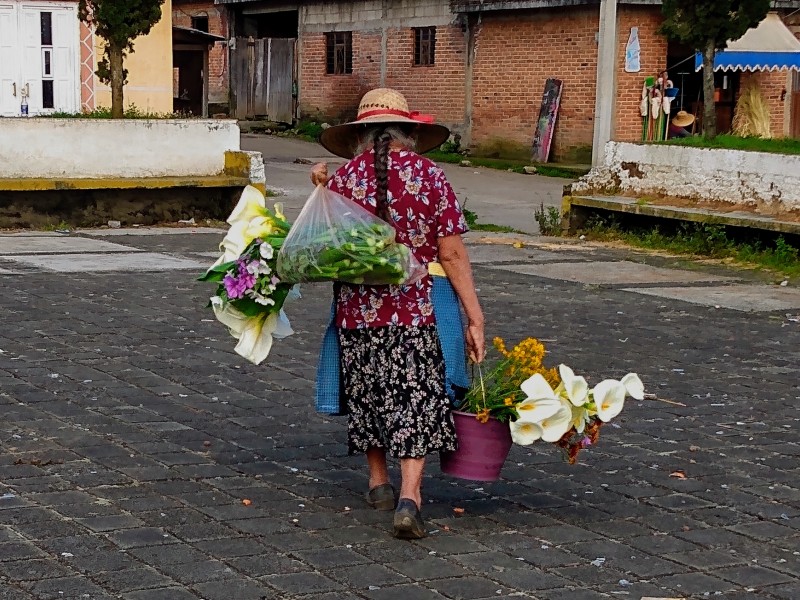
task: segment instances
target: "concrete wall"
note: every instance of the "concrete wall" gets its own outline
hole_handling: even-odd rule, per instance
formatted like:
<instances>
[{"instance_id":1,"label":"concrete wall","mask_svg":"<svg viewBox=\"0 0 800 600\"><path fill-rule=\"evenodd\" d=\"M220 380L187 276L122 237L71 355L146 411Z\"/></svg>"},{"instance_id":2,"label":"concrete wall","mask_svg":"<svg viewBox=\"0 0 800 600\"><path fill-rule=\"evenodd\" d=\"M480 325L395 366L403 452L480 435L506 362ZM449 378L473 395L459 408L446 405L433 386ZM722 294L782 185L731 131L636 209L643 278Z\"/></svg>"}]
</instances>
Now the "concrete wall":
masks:
<instances>
[{"instance_id":1,"label":"concrete wall","mask_svg":"<svg viewBox=\"0 0 800 600\"><path fill-rule=\"evenodd\" d=\"M718 149L705 149L667 145L611 142L606 145L604 163L572 186L572 194L577 195L595 192L609 192L630 195L682 198L764 208L773 212L800 210L800 156Z\"/></svg>"},{"instance_id":2,"label":"concrete wall","mask_svg":"<svg viewBox=\"0 0 800 600\"><path fill-rule=\"evenodd\" d=\"M172 15L171 0L165 0L162 9L162 19L152 28L150 33L134 40L134 52L129 54L125 62L125 67L128 71L128 81L124 89L125 107L134 105L143 112L154 113L173 113L172 33ZM94 88L94 105L100 107L111 107L111 89L95 77ZM102 38L95 36L95 64L99 64L105 47Z\"/></svg>"},{"instance_id":3,"label":"concrete wall","mask_svg":"<svg viewBox=\"0 0 800 600\"><path fill-rule=\"evenodd\" d=\"M222 173L225 166L225 151L240 149L240 131L236 122L227 120L117 120L31 118L27 119L0 119L0 173L3 178L101 178L215 175Z\"/></svg>"}]
</instances>

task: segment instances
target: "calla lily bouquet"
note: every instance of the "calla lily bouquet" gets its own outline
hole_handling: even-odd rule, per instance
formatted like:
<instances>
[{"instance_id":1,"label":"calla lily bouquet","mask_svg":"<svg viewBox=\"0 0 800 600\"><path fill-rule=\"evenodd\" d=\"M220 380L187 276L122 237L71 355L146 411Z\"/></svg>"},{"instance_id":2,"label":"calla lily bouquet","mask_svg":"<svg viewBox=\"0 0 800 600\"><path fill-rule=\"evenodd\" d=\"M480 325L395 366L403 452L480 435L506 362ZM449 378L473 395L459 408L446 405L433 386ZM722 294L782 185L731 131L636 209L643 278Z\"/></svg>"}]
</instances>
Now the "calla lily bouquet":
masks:
<instances>
[{"instance_id":1,"label":"calla lily bouquet","mask_svg":"<svg viewBox=\"0 0 800 600\"><path fill-rule=\"evenodd\" d=\"M282 307L286 301L299 295L295 286L284 282L278 277L276 270L277 255L290 228L280 204L275 204L274 212L267 209L264 195L256 188L248 186L227 221L231 227L220 245L222 255L200 280L219 284L209 304L218 320L228 328L232 336L239 340L234 351L255 364L260 364L269 354L274 338L283 338L293 333Z\"/></svg>"},{"instance_id":2,"label":"calla lily bouquet","mask_svg":"<svg viewBox=\"0 0 800 600\"><path fill-rule=\"evenodd\" d=\"M512 440L519 445L529 445L539 440L556 444L563 449L570 463L574 463L581 449L597 442L601 426L619 415L628 396L640 400L644 398L644 388L639 376L631 372L619 381L606 379L590 389L585 377L578 376L565 364L556 369L546 367L543 363L545 348L536 338L527 338L508 351L502 338L495 338L494 345L503 359L469 391L462 409L474 413L479 421L486 422L491 418L509 423Z\"/></svg>"}]
</instances>

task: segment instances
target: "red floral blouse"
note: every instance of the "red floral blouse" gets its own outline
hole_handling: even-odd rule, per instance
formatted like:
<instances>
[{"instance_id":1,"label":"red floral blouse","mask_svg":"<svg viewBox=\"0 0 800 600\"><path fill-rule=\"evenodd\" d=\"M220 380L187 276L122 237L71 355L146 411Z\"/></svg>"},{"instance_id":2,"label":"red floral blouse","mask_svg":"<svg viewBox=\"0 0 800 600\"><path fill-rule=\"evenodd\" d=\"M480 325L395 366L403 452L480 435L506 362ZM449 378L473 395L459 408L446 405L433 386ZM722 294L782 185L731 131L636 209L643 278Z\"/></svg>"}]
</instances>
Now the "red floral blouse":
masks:
<instances>
[{"instance_id":1,"label":"red floral blouse","mask_svg":"<svg viewBox=\"0 0 800 600\"><path fill-rule=\"evenodd\" d=\"M428 159L412 152L391 150L389 154L388 185L389 214L397 233L397 241L408 246L416 258L424 265L438 260L437 238L465 233L468 228L457 199L442 170ZM342 284L337 301L337 327L350 329L393 325L412 326L433 325L435 321L431 299L431 280L429 275L412 286L359 286ZM373 150L368 150L350 161L335 172L327 184L330 189L361 204L372 213L376 212L374 165Z\"/></svg>"}]
</instances>

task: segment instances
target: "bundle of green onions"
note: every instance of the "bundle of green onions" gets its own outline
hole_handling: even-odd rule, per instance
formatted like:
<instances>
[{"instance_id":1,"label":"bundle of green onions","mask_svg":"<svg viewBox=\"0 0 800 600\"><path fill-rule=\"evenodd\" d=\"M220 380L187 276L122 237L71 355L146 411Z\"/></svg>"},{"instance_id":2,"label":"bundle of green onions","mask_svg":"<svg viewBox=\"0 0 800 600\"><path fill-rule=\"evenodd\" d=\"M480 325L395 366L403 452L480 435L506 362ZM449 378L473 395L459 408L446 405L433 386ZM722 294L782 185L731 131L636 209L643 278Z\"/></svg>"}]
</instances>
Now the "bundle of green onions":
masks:
<instances>
[{"instance_id":1,"label":"bundle of green onions","mask_svg":"<svg viewBox=\"0 0 800 600\"><path fill-rule=\"evenodd\" d=\"M278 273L282 280L294 283L336 281L355 284L380 285L401 284L408 279L413 259L410 249L403 244L395 241L395 229L385 223L362 224L358 223L344 231L328 230L308 240L307 244L281 253L278 258Z\"/></svg>"}]
</instances>

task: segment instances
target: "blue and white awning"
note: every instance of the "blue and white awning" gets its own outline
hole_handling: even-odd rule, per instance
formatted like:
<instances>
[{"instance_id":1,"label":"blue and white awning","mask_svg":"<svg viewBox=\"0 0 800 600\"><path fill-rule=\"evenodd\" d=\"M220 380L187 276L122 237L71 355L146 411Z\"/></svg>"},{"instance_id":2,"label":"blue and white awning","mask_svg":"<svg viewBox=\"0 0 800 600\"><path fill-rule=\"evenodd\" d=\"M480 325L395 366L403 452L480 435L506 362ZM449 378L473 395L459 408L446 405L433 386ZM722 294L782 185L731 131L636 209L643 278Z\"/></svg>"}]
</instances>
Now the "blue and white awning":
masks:
<instances>
[{"instance_id":1,"label":"blue and white awning","mask_svg":"<svg viewBox=\"0 0 800 600\"><path fill-rule=\"evenodd\" d=\"M757 27L749 29L739 40L729 42L725 50L716 54L714 70L726 71L755 71L800 70L800 42L776 13L770 13ZM701 70L703 66L703 53L696 53L696 70Z\"/></svg>"}]
</instances>

